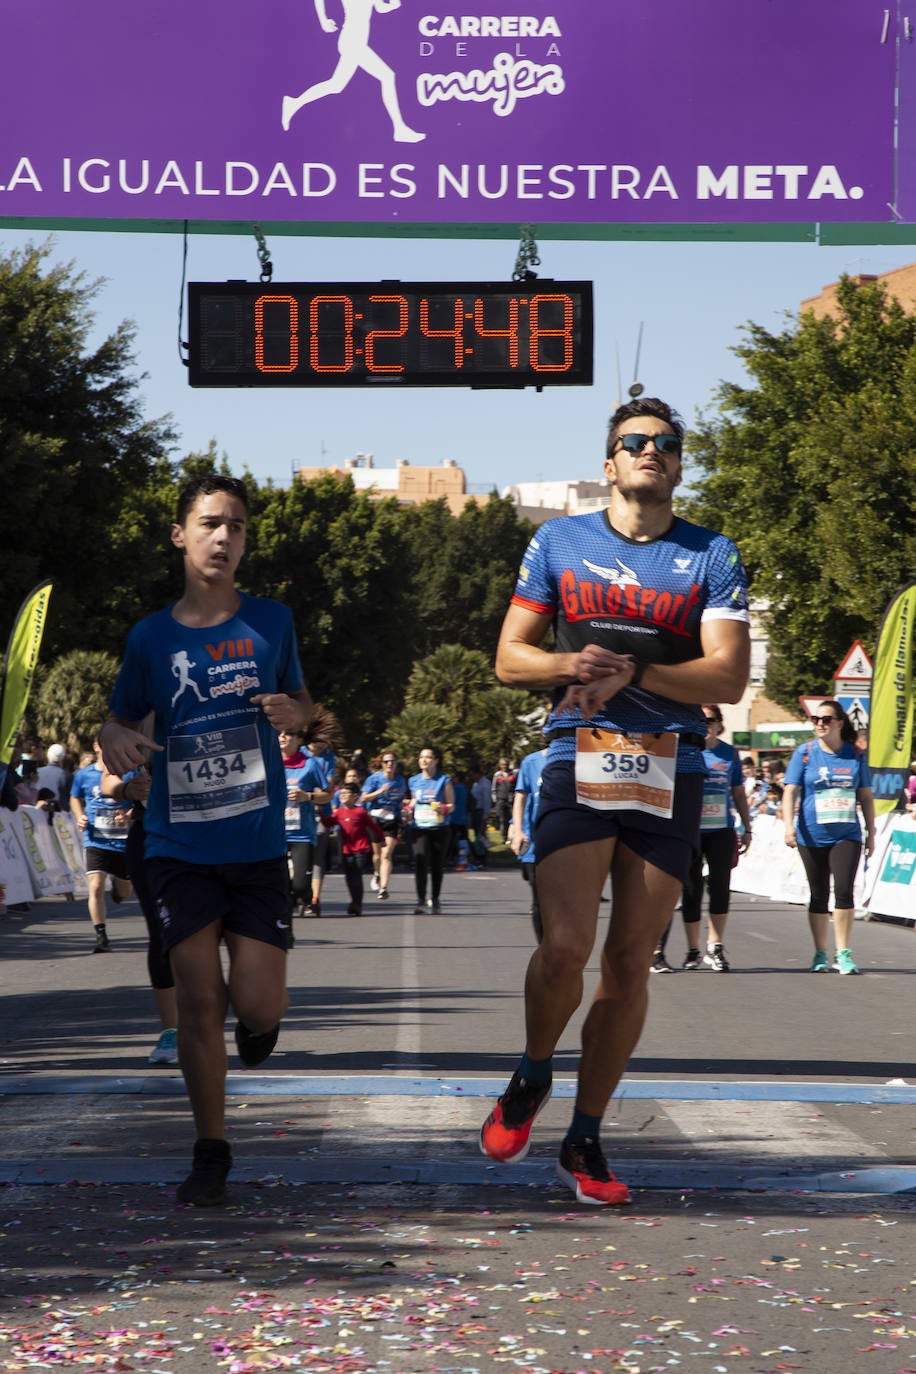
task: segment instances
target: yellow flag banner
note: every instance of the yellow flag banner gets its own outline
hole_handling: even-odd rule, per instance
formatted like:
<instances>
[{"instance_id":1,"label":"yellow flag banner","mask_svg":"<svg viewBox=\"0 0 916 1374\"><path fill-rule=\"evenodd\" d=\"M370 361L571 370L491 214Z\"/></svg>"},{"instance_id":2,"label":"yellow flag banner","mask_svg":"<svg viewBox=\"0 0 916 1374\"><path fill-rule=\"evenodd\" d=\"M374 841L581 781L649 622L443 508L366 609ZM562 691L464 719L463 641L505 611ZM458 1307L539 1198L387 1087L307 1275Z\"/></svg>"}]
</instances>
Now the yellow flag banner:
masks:
<instances>
[{"instance_id":1,"label":"yellow flag banner","mask_svg":"<svg viewBox=\"0 0 916 1374\"><path fill-rule=\"evenodd\" d=\"M24 600L10 636L0 699L0 765L9 765L13 753L30 692L38 657L52 586L52 581L45 581L37 586Z\"/></svg>"},{"instance_id":2,"label":"yellow flag banner","mask_svg":"<svg viewBox=\"0 0 916 1374\"><path fill-rule=\"evenodd\" d=\"M872 777L876 814L894 811L908 775L909 764L912 756L914 620L916 616L916 581L896 594L886 609L879 633L875 656L869 713L868 762Z\"/></svg>"}]
</instances>

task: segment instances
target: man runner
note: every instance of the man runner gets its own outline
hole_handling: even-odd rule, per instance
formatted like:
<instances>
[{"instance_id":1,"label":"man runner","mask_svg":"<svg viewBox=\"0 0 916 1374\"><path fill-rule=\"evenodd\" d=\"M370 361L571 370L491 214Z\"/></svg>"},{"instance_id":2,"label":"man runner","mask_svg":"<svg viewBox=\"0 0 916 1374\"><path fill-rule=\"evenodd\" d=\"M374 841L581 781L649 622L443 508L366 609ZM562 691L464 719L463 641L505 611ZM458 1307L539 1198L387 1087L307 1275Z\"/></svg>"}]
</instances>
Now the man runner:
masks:
<instances>
[{"instance_id":1,"label":"man runner","mask_svg":"<svg viewBox=\"0 0 916 1374\"><path fill-rule=\"evenodd\" d=\"M285 727L304 728L313 709L299 663L291 614L282 604L241 594L235 587L235 574L244 551L248 516L247 492L241 480L211 473L188 483L180 493L170 540L183 556L185 585L180 600L131 629L111 703L112 716L100 736L105 765L119 776L141 765L152 748L152 779L145 821L148 876L176 986L179 1060L193 1112L197 1135L191 1173L178 1189L178 1202L209 1206L223 1201L232 1156L225 1135L225 1015L230 1002L238 1019L234 1035L242 1063L252 1068L272 1053L287 1004L288 881L284 819L287 786L277 732ZM138 728L148 710L156 717L150 740ZM220 955L222 939L230 956L227 982ZM175 692L175 663L182 665L182 690Z\"/></svg>"},{"instance_id":2,"label":"man runner","mask_svg":"<svg viewBox=\"0 0 916 1374\"><path fill-rule=\"evenodd\" d=\"M595 942L601 890L610 868L613 910L602 950L598 985L585 1020L574 1115L560 1152L557 1173L583 1203L618 1205L629 1201L629 1190L607 1167L599 1139L601 1119L641 1033L647 1011L649 970L654 947L674 911L699 835L703 785L704 701L737 702L747 681L750 653L746 579L738 551L729 539L673 515L673 491L681 479L682 421L665 402L645 397L619 407L610 422L604 471L612 489L608 509L583 516L558 518L543 525L529 544L499 640L496 673L507 686L553 690L553 705L545 729L549 747L534 832L543 939L531 957L525 983L526 1048L518 1068L481 1130L480 1149L491 1158L512 1163L527 1154L532 1123L551 1095L553 1051L583 995L583 972ZM551 626L556 630L555 652L539 647Z\"/></svg>"}]
</instances>

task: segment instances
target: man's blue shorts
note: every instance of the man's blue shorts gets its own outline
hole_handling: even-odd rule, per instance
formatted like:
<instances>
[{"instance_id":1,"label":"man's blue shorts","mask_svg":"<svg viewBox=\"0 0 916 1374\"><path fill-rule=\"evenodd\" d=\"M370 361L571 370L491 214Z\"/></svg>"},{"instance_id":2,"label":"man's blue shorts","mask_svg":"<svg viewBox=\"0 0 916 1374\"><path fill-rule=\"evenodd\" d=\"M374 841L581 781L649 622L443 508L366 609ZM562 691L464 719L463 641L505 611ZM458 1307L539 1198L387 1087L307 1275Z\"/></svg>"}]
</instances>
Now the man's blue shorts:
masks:
<instances>
[{"instance_id":1,"label":"man's blue shorts","mask_svg":"<svg viewBox=\"0 0 916 1374\"><path fill-rule=\"evenodd\" d=\"M537 816L534 827L534 844L538 864L557 850L583 843L616 838L648 863L684 883L694 855L699 849L704 774L699 773L676 773L673 813L672 818L661 818L640 810L598 810L576 802L574 761L556 760L547 764L542 775Z\"/></svg>"}]
</instances>

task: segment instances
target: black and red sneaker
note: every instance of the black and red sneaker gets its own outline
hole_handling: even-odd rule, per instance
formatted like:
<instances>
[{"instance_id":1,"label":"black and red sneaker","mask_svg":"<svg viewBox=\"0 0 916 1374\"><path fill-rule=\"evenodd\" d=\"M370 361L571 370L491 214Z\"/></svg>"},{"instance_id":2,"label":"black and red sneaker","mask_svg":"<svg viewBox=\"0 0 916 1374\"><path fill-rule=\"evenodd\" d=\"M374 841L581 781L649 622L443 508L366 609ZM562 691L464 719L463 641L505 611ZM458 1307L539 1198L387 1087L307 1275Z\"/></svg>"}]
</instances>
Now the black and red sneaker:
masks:
<instances>
[{"instance_id":1,"label":"black and red sneaker","mask_svg":"<svg viewBox=\"0 0 916 1374\"><path fill-rule=\"evenodd\" d=\"M552 1081L542 1084L531 1083L516 1072L481 1128L480 1149L482 1153L499 1162L512 1163L522 1160L529 1151L531 1130L535 1120L550 1098L552 1091Z\"/></svg>"},{"instance_id":2,"label":"black and red sneaker","mask_svg":"<svg viewBox=\"0 0 916 1374\"><path fill-rule=\"evenodd\" d=\"M631 1200L629 1187L618 1180L608 1168L599 1140L593 1137L563 1142L556 1168L557 1175L573 1192L579 1202L594 1205L625 1205Z\"/></svg>"}]
</instances>

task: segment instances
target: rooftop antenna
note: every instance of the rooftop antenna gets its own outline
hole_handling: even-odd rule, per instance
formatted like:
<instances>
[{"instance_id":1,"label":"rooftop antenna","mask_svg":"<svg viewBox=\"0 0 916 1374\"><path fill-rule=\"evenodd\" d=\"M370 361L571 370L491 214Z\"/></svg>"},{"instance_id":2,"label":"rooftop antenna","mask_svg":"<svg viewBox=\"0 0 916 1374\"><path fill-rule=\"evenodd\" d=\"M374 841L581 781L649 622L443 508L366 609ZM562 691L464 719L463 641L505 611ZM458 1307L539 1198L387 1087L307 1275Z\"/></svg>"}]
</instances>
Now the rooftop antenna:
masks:
<instances>
[{"instance_id":1,"label":"rooftop antenna","mask_svg":"<svg viewBox=\"0 0 916 1374\"><path fill-rule=\"evenodd\" d=\"M627 391L628 396L631 400L639 397L644 392L644 385L638 381L639 366L644 324L640 322L638 333L633 375L633 380ZM614 404L614 410L622 403L622 387L620 363L620 353L619 346L615 343L616 387L616 400Z\"/></svg>"},{"instance_id":2,"label":"rooftop antenna","mask_svg":"<svg viewBox=\"0 0 916 1374\"><path fill-rule=\"evenodd\" d=\"M640 322L638 334L635 360L634 365L634 378L628 389L628 394L631 399L636 399L644 392L644 386L638 381L639 365L643 333L643 322Z\"/></svg>"}]
</instances>

